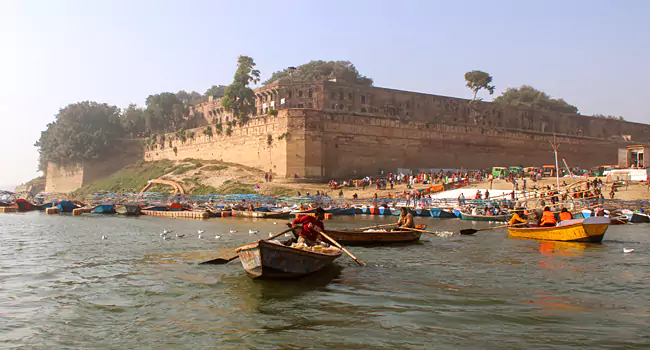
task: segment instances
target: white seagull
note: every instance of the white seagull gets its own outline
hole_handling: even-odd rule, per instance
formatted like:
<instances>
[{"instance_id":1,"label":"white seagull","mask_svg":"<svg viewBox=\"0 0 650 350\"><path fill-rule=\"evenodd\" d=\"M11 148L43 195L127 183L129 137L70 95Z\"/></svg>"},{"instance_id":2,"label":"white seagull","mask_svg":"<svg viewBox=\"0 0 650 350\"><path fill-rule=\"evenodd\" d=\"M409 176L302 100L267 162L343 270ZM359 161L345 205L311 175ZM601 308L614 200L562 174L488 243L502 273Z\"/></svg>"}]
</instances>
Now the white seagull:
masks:
<instances>
[{"instance_id":1,"label":"white seagull","mask_svg":"<svg viewBox=\"0 0 650 350\"><path fill-rule=\"evenodd\" d=\"M624 248L623 251L625 253L631 253L635 251L635 249L631 248Z\"/></svg>"},{"instance_id":2,"label":"white seagull","mask_svg":"<svg viewBox=\"0 0 650 350\"><path fill-rule=\"evenodd\" d=\"M249 230L249 234L256 234L260 231L255 230Z\"/></svg>"},{"instance_id":3,"label":"white seagull","mask_svg":"<svg viewBox=\"0 0 650 350\"><path fill-rule=\"evenodd\" d=\"M204 237L203 234L200 233L198 236L198 239L202 239Z\"/></svg>"},{"instance_id":4,"label":"white seagull","mask_svg":"<svg viewBox=\"0 0 650 350\"><path fill-rule=\"evenodd\" d=\"M103 240L107 240L107 236L105 235L104 235L100 238Z\"/></svg>"},{"instance_id":5,"label":"white seagull","mask_svg":"<svg viewBox=\"0 0 650 350\"><path fill-rule=\"evenodd\" d=\"M167 240L171 238L169 237L165 235L165 237L164 235L162 239L164 240Z\"/></svg>"},{"instance_id":6,"label":"white seagull","mask_svg":"<svg viewBox=\"0 0 650 350\"><path fill-rule=\"evenodd\" d=\"M231 229L230 228L229 233L237 233L237 230L233 229Z\"/></svg>"},{"instance_id":7,"label":"white seagull","mask_svg":"<svg viewBox=\"0 0 650 350\"><path fill-rule=\"evenodd\" d=\"M286 237L290 237L294 235L291 233L285 233L284 236Z\"/></svg>"},{"instance_id":8,"label":"white seagull","mask_svg":"<svg viewBox=\"0 0 650 350\"><path fill-rule=\"evenodd\" d=\"M181 238L185 237L185 234L176 234L177 239L178 238Z\"/></svg>"},{"instance_id":9,"label":"white seagull","mask_svg":"<svg viewBox=\"0 0 650 350\"><path fill-rule=\"evenodd\" d=\"M215 238L216 239L218 239L222 237L220 235L216 235Z\"/></svg>"},{"instance_id":10,"label":"white seagull","mask_svg":"<svg viewBox=\"0 0 650 350\"><path fill-rule=\"evenodd\" d=\"M278 222L273 222L274 225L278 224L276 223Z\"/></svg>"},{"instance_id":11,"label":"white seagull","mask_svg":"<svg viewBox=\"0 0 650 350\"><path fill-rule=\"evenodd\" d=\"M197 232L198 234L202 234L206 231L202 230L198 230Z\"/></svg>"},{"instance_id":12,"label":"white seagull","mask_svg":"<svg viewBox=\"0 0 650 350\"><path fill-rule=\"evenodd\" d=\"M174 232L170 230L164 229L162 234L161 233L161 237L163 235L166 235L171 233Z\"/></svg>"}]
</instances>

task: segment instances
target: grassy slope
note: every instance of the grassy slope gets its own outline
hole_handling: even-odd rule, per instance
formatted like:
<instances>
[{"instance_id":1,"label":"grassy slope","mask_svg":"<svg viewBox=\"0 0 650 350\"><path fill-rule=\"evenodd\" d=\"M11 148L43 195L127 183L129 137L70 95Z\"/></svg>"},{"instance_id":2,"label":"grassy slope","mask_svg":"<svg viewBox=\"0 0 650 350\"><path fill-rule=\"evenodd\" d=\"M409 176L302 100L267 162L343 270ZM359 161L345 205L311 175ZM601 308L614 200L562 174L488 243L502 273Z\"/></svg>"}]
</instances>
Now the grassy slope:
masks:
<instances>
[{"instance_id":1,"label":"grassy slope","mask_svg":"<svg viewBox=\"0 0 650 350\"><path fill-rule=\"evenodd\" d=\"M94 193L104 191L115 193L138 192L146 185L148 180L159 178L170 179L177 182L191 195L224 194L252 194L257 193L253 188L255 183L263 182L264 173L256 169L236 164L216 161L207 161L188 158L177 162L168 160L140 163L128 166L121 170L105 178L86 185L70 194L74 198L83 198ZM265 189L264 193L272 195L293 195L296 191L275 184ZM242 175L227 179L220 185L215 187L205 183L212 177L221 176L228 172ZM148 191L166 193L172 193L171 187L163 185L155 184Z\"/></svg>"}]
</instances>

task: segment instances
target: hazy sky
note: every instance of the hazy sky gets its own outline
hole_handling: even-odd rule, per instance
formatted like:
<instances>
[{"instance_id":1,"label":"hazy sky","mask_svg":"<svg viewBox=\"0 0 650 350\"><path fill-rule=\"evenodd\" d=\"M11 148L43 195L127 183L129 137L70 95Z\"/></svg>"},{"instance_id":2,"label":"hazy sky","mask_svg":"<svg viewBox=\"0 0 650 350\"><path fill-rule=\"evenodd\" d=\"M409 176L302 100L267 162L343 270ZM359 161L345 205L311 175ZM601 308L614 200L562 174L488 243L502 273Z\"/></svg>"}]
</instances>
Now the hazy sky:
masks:
<instances>
[{"instance_id":1,"label":"hazy sky","mask_svg":"<svg viewBox=\"0 0 650 350\"><path fill-rule=\"evenodd\" d=\"M230 84L238 55L245 54L254 58L265 79L274 71L308 62L313 59L351 61L378 86L471 98L470 91L464 86L463 73L478 68L492 74L499 94L506 88L528 84L578 106L584 115L598 113L620 115L631 121L650 122L650 106L647 102L645 82L650 81L650 1L426 1L251 1L115 1L0 0L0 187L18 184L36 176L37 152L33 144L60 108L67 104L85 100L94 100L124 107L133 102L141 105L149 94L180 90L204 92L212 84Z\"/></svg>"}]
</instances>

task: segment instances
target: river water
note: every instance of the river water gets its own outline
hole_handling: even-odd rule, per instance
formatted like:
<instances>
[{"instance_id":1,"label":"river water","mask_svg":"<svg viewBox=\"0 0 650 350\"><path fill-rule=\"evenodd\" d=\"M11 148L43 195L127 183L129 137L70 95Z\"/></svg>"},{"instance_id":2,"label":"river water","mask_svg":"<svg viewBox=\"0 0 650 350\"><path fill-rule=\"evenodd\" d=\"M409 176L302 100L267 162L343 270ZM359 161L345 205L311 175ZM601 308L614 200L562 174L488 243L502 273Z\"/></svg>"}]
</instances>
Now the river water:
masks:
<instances>
[{"instance_id":1,"label":"river water","mask_svg":"<svg viewBox=\"0 0 650 350\"><path fill-rule=\"evenodd\" d=\"M344 256L329 269L296 281L256 281L249 279L237 261L226 265L196 265L201 261L228 254L234 246L283 230L282 222L232 218L197 221L145 217L133 218L89 216L76 217L32 213L0 215L0 348L53 349L130 349L141 348L184 349L305 349L309 348L374 349L473 348L477 349L572 348L646 348L650 346L650 293L646 285L650 276L650 225L641 224L610 227L601 246L508 239L504 230L479 232L473 236L423 237L420 244L398 247L368 248L350 247L352 252L369 266L359 267ZM347 227L378 223L392 218L340 218L325 223L329 227ZM465 221L420 219L434 230L456 230L473 226ZM164 241L158 236L166 228L187 237ZM205 239L197 239L198 229L205 230ZM635 248L635 253L624 254L622 248ZM248 233L249 228L261 231L255 236Z\"/></svg>"}]
</instances>

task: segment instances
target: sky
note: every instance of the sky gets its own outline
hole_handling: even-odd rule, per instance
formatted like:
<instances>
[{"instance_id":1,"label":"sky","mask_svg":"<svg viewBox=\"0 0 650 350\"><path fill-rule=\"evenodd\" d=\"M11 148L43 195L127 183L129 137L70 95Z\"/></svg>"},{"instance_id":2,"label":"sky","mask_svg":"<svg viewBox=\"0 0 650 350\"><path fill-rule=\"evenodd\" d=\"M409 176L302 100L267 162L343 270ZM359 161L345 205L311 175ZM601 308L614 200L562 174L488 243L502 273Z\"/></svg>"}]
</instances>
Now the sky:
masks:
<instances>
[{"instance_id":1,"label":"sky","mask_svg":"<svg viewBox=\"0 0 650 350\"><path fill-rule=\"evenodd\" d=\"M435 1L332 0L324 2L298 1L104 0L82 1L54 0L0 0L0 170L0 188L12 187L37 176L37 150L34 143L59 110L68 104L88 100L108 103L124 108L130 103L143 104L149 94L182 90L203 92L212 85L231 83L238 55L249 55L255 60L264 80L275 71L315 60L349 60L365 75L374 79L376 86L466 98L472 98L463 78L465 72L476 69L486 71L493 76L497 97L507 88L527 84L579 107L581 114L620 115L631 121L650 123L650 106L646 101L645 82L650 81L650 0L607 1L592 0L552 1Z\"/></svg>"}]
</instances>

